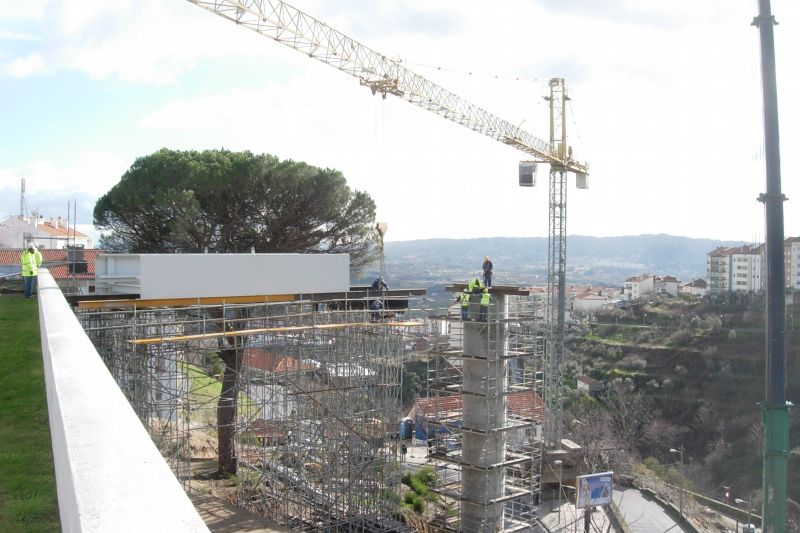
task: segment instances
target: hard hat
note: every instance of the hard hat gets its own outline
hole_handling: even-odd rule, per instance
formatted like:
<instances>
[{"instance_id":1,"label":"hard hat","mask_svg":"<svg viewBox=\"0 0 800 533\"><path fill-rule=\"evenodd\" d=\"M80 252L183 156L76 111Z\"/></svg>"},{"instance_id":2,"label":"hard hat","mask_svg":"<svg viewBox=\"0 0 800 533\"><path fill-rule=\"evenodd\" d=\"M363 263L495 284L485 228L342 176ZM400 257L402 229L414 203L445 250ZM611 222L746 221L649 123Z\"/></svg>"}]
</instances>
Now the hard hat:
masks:
<instances>
[{"instance_id":1,"label":"hard hat","mask_svg":"<svg viewBox=\"0 0 800 533\"><path fill-rule=\"evenodd\" d=\"M489 289L488 288L484 288L483 291L484 292L488 293L489 291Z\"/></svg>"}]
</instances>

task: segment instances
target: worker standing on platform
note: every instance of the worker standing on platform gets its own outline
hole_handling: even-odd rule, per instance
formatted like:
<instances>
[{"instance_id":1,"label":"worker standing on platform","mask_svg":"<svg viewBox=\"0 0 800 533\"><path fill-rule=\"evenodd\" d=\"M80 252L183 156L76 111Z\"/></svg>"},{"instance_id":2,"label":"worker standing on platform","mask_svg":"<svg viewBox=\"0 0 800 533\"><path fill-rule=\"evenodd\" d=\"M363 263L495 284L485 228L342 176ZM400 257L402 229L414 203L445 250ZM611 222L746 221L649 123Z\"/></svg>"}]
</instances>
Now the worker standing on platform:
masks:
<instances>
[{"instance_id":1,"label":"worker standing on platform","mask_svg":"<svg viewBox=\"0 0 800 533\"><path fill-rule=\"evenodd\" d=\"M468 320L468 316L470 293L466 287L461 294L460 297L461 312L461 316L462 320Z\"/></svg>"},{"instance_id":2,"label":"worker standing on platform","mask_svg":"<svg viewBox=\"0 0 800 533\"><path fill-rule=\"evenodd\" d=\"M482 267L483 269L484 284L487 288L491 288L492 284L492 276L493 264L489 257L485 255Z\"/></svg>"},{"instance_id":3,"label":"worker standing on platform","mask_svg":"<svg viewBox=\"0 0 800 533\"><path fill-rule=\"evenodd\" d=\"M385 282L382 276L380 276L371 284L371 290L375 292L383 292L388 291L388 286Z\"/></svg>"},{"instance_id":4,"label":"worker standing on platform","mask_svg":"<svg viewBox=\"0 0 800 533\"><path fill-rule=\"evenodd\" d=\"M491 297L488 288L484 288L481 295L479 320L485 322L487 321L489 308L491 301Z\"/></svg>"},{"instance_id":5,"label":"worker standing on platform","mask_svg":"<svg viewBox=\"0 0 800 533\"><path fill-rule=\"evenodd\" d=\"M37 288L38 270L42 263L42 254L37 249L34 243L30 243L27 249L21 254L20 258L21 272L24 282L24 294L26 298L30 297L36 294Z\"/></svg>"}]
</instances>

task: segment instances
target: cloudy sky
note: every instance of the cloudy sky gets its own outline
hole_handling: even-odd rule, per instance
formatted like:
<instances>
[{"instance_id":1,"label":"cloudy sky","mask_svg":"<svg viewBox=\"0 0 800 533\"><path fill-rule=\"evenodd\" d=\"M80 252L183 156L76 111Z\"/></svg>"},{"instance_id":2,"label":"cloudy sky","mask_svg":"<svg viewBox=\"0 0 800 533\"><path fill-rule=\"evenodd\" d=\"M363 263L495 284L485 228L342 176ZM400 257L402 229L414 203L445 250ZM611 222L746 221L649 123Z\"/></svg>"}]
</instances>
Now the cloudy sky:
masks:
<instances>
[{"instance_id":1,"label":"cloudy sky","mask_svg":"<svg viewBox=\"0 0 800 533\"><path fill-rule=\"evenodd\" d=\"M27 205L49 216L66 216L68 202L77 201L79 228L90 226L94 201L112 187L136 158L163 148L249 150L341 170L352 187L369 192L377 203L379 220L389 223L387 241L437 237L545 236L547 232L547 168L533 190L517 187L517 164L526 155L391 96L383 101L345 74L183 0L0 1L0 217L19 213L21 177L27 180ZM296 0L292 5L510 122L545 140L549 134L547 106L543 99L549 77L565 77L570 96L568 134L576 157L591 164L590 190L577 190L571 178L568 196L568 234L603 236L655 233L751 241L763 241L763 208L755 199L765 189L758 32L750 23L757 10L756 1L665 2L654 0L510 0L489 3L472 0ZM800 196L800 151L792 148L800 143L800 4L787 0L771 3L779 24L776 28L783 181L787 235L800 235L800 210L793 207Z\"/></svg>"}]
</instances>

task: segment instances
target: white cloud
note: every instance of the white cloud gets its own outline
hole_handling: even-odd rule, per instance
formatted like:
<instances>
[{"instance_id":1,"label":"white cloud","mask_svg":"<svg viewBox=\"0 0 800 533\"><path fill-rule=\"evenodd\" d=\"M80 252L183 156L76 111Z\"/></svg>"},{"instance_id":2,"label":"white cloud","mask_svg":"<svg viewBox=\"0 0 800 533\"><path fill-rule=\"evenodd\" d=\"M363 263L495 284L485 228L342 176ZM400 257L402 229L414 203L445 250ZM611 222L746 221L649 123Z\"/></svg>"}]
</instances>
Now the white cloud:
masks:
<instances>
[{"instance_id":1,"label":"white cloud","mask_svg":"<svg viewBox=\"0 0 800 533\"><path fill-rule=\"evenodd\" d=\"M0 2L0 20L5 19L40 19L43 17L47 0L27 0L23 1L10 1Z\"/></svg>"},{"instance_id":2,"label":"white cloud","mask_svg":"<svg viewBox=\"0 0 800 533\"><path fill-rule=\"evenodd\" d=\"M4 31L0 30L0 40L25 41L39 41L43 40L39 36L30 34L15 32Z\"/></svg>"},{"instance_id":3,"label":"white cloud","mask_svg":"<svg viewBox=\"0 0 800 533\"><path fill-rule=\"evenodd\" d=\"M658 232L737 239L749 238L763 226L763 214L755 199L763 187L762 134L757 30L749 26L756 7L715 0L696 5L628 0L541 2L513 0L487 8L485 2L446 0L434 3L418 0L388 3L305 0L298 7L382 53L418 63L477 73L473 76L410 66L435 82L544 139L548 131L547 107L541 98L548 77L565 75L572 99L568 129L576 155L592 164L591 190L577 192L570 182L568 233L605 235ZM546 174L534 191L516 187L516 164L524 155L391 97L384 102L348 76L186 2L91 0L90 5L63 1L47 13L53 29L26 69L22 58L15 67L20 74L46 68L76 70L94 79L130 84L173 84L161 99L149 92L150 112L116 127L135 129L155 147L248 149L341 169L354 187L369 191L378 203L379 217L391 224L390 239L430 236L545 235L547 231ZM800 9L793 3L778 0L773 7L780 24L776 29L784 177L800 169L800 157L789 148L800 141L799 115L800 75L793 59L800 50ZM75 174L92 169L78 157L63 169L52 163L38 175L53 174L70 187ZM185 74L200 66L212 74L224 60L229 84L197 81L187 84ZM132 161L129 154L105 154L114 161L94 161L116 180ZM800 196L800 183L784 178L784 189L791 199ZM506 82L491 75L514 75L541 80L536 83ZM800 211L787 206L787 228L800 226ZM249 78L255 69L270 81L254 90ZM488 205L482 217L477 209L461 217L458 206ZM101 180L91 194L104 193L113 183ZM242 88L223 92L218 85L234 86L240 78Z\"/></svg>"},{"instance_id":4,"label":"white cloud","mask_svg":"<svg viewBox=\"0 0 800 533\"><path fill-rule=\"evenodd\" d=\"M24 78L43 73L46 69L44 60L40 54L30 54L24 57L15 59L11 61L3 67L3 72L7 75L17 79Z\"/></svg>"},{"instance_id":5,"label":"white cloud","mask_svg":"<svg viewBox=\"0 0 800 533\"><path fill-rule=\"evenodd\" d=\"M39 194L57 190L68 194L79 193L97 197L105 193L114 185L129 166L131 162L116 155L106 153L88 152L78 155L70 161L35 160L19 168L0 168L0 189L15 190L18 196L21 177L26 179L26 192L32 194Z\"/></svg>"}]
</instances>

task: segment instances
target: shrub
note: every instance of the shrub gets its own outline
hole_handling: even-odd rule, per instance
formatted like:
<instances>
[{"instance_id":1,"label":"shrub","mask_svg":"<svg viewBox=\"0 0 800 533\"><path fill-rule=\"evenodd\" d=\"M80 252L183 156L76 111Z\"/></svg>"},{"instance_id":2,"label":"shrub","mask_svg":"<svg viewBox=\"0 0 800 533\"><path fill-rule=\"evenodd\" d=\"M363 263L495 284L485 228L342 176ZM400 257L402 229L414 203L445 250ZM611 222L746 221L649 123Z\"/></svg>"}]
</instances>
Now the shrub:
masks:
<instances>
[{"instance_id":1,"label":"shrub","mask_svg":"<svg viewBox=\"0 0 800 533\"><path fill-rule=\"evenodd\" d=\"M684 346L688 343L691 338L691 332L685 329L679 329L672 333L667 340L667 344L674 346Z\"/></svg>"}]
</instances>

